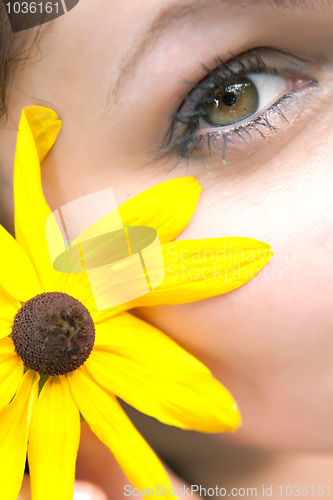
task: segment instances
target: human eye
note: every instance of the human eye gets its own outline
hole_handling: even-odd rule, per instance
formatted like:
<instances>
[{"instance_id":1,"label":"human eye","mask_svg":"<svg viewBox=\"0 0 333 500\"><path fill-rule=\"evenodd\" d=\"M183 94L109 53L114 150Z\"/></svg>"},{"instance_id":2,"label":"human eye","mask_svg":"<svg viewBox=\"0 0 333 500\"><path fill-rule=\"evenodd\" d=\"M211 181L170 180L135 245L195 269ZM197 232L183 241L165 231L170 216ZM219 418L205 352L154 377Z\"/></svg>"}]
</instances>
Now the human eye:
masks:
<instances>
[{"instance_id":1,"label":"human eye","mask_svg":"<svg viewBox=\"0 0 333 500\"><path fill-rule=\"evenodd\" d=\"M310 89L316 87L317 83L308 64L299 58L269 48L262 48L249 51L226 62L217 59L216 68L212 70L205 67L206 75L199 83L191 83L191 90L183 97L183 101L177 111L172 116L172 126L167 149L175 151L179 158L190 158L198 153L202 160L207 153L217 152L225 164L227 160L227 148L239 149L244 142L254 142L261 139L265 139L267 134L275 133L289 125L301 108L301 101Z\"/></svg>"}]
</instances>

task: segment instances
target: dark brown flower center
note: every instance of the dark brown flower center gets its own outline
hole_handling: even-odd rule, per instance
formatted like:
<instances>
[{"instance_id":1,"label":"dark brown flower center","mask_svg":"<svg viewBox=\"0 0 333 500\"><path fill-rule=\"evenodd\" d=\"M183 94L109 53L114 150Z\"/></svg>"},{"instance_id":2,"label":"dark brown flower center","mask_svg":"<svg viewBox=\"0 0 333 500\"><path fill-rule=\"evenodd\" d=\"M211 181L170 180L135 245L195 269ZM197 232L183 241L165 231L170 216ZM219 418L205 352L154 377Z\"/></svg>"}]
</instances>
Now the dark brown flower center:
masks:
<instances>
[{"instance_id":1,"label":"dark brown flower center","mask_svg":"<svg viewBox=\"0 0 333 500\"><path fill-rule=\"evenodd\" d=\"M94 323L87 308L76 299L64 293L55 292L41 294L26 302L16 314L12 330L12 338L16 352L22 359L25 366L34 370L43 375L63 375L76 369L84 363L89 356L93 348L95 337L95 330Z\"/></svg>"}]
</instances>

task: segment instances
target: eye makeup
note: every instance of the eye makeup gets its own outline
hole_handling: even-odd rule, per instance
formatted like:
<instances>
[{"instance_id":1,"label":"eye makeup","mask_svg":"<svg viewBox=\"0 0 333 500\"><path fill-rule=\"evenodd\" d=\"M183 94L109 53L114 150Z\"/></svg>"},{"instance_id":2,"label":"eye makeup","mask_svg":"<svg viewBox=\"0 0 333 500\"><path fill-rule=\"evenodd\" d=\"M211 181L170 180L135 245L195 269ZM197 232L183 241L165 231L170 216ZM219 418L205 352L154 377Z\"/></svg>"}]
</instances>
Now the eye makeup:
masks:
<instances>
[{"instance_id":1,"label":"eye makeup","mask_svg":"<svg viewBox=\"0 0 333 500\"><path fill-rule=\"evenodd\" d=\"M206 76L198 83L190 83L190 92L182 97L182 103L176 112L171 115L172 125L166 148L168 152L174 152L178 158L189 158L198 153L205 164L205 157L216 151L225 165L227 161L227 149L236 147L243 142L251 142L268 137L268 133L277 133L281 127L289 126L301 107L301 102L309 90L317 87L317 82L313 76L313 66L296 57L270 48L261 48L248 51L238 56L232 56L228 63L216 59L216 68L212 70L203 66Z\"/></svg>"}]
</instances>

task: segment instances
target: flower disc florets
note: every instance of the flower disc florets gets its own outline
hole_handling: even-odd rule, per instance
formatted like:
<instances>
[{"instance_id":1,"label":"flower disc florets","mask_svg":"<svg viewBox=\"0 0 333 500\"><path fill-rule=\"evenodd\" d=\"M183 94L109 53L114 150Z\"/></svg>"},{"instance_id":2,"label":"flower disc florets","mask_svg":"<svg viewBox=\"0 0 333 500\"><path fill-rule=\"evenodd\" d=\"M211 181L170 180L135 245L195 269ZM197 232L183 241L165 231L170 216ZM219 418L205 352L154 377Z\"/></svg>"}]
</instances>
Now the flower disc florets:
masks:
<instances>
[{"instance_id":1,"label":"flower disc florets","mask_svg":"<svg viewBox=\"0 0 333 500\"><path fill-rule=\"evenodd\" d=\"M16 352L22 359L25 366L44 375L63 375L76 369L84 363L89 356L93 348L95 337L95 330L94 323L87 308L75 298L63 293L55 292L47 293L36 296L25 303L17 313L15 317L12 329L12 338Z\"/></svg>"}]
</instances>

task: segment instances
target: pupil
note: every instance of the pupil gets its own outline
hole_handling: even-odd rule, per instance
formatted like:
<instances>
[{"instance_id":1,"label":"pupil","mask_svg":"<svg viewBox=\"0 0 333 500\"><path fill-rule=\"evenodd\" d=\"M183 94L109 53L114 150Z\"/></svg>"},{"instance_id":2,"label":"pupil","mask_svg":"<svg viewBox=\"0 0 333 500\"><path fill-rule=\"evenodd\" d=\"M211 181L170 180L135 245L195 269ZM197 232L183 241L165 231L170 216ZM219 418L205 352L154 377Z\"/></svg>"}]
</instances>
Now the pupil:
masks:
<instances>
[{"instance_id":1,"label":"pupil","mask_svg":"<svg viewBox=\"0 0 333 500\"><path fill-rule=\"evenodd\" d=\"M234 82L230 83L220 90L214 91L212 98L207 105L207 111L203 118L207 124L215 127L219 127L237 124L239 122L252 115L258 110L260 101L257 87L249 78L245 77L235 78Z\"/></svg>"},{"instance_id":2,"label":"pupil","mask_svg":"<svg viewBox=\"0 0 333 500\"><path fill-rule=\"evenodd\" d=\"M237 100L237 96L232 92L226 92L223 97L222 100L223 103L227 106L232 106L236 104Z\"/></svg>"}]
</instances>

